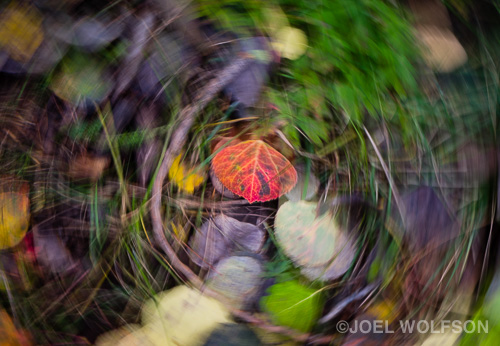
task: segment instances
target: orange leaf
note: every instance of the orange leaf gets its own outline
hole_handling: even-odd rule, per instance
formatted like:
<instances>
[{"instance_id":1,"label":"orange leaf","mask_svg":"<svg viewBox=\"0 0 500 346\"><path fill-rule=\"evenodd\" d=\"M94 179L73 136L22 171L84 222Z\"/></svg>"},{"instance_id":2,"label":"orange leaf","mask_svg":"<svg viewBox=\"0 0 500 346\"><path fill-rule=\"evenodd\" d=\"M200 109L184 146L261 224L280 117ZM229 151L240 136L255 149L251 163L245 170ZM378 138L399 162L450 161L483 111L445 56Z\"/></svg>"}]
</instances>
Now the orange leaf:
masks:
<instances>
[{"instance_id":1,"label":"orange leaf","mask_svg":"<svg viewBox=\"0 0 500 346\"><path fill-rule=\"evenodd\" d=\"M251 203L258 201L268 201L277 198L291 190L297 182L297 175L296 171L289 161L281 154L261 140L251 140L227 147L218 153L214 158L212 163L214 172L224 186L234 193L246 199Z\"/></svg>"}]
</instances>

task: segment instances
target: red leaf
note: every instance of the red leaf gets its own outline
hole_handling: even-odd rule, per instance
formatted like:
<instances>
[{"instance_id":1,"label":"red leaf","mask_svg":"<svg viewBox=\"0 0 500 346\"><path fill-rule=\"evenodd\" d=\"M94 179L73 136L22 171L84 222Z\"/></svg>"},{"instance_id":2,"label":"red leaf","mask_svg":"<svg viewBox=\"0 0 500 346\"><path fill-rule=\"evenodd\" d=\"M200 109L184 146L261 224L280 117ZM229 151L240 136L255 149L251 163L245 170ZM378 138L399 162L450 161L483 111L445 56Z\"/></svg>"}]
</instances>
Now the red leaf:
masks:
<instances>
[{"instance_id":1,"label":"red leaf","mask_svg":"<svg viewBox=\"0 0 500 346\"><path fill-rule=\"evenodd\" d=\"M234 193L246 199L251 203L258 201L268 201L277 198L291 190L297 182L297 175L296 171L289 161L281 154L261 140L251 140L227 147L218 153L214 158L212 163L214 172L224 186Z\"/></svg>"}]
</instances>

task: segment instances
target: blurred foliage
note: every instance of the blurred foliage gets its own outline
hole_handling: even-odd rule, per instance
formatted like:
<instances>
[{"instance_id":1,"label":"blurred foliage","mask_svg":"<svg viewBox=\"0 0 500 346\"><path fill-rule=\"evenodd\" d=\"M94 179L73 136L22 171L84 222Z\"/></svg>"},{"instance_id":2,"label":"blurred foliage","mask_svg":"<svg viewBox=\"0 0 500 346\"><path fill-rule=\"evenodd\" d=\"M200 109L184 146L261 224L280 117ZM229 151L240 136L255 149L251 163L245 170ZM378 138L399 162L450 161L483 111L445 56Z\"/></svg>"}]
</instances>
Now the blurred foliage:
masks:
<instances>
[{"instance_id":1,"label":"blurred foliage","mask_svg":"<svg viewBox=\"0 0 500 346\"><path fill-rule=\"evenodd\" d=\"M62 61L60 70L54 75L50 83L50 87L57 96L74 104L89 102L99 102L104 98L106 94L110 92L111 86L110 78L104 72L106 65L105 61L100 61L93 57L79 52L75 52L72 54L68 54Z\"/></svg>"},{"instance_id":2,"label":"blurred foliage","mask_svg":"<svg viewBox=\"0 0 500 346\"><path fill-rule=\"evenodd\" d=\"M250 109L251 119L234 119L239 101L216 100L207 107L192 128L183 153L175 161L164 189L163 220L167 236L179 250L199 232L204 220L220 212L266 224L269 238L263 251L263 276L271 286L260 305L271 317L272 322L307 332L311 331L322 311L349 294L353 282L379 283L392 294L388 306L372 306L376 316L397 315L399 302L408 303L404 283L413 257L407 255L389 223L398 190L424 184L434 186L451 205L447 205L462 222L463 245L449 247L460 257L478 257L470 245L490 217L496 176L490 172L495 156L499 92L500 30L484 30L473 13L474 0L443 1L467 29L459 38L467 52L468 64L448 74L436 74L421 64L410 19L404 7L390 0L274 1L196 0L195 5L204 38L220 38L207 55L186 53L192 45L178 38L177 22L166 22L155 3L117 2L104 9L89 1L70 10L52 4L22 8L10 5L0 15L0 48L16 63L30 62L13 78L9 60L2 75L20 84L2 103L2 128L1 163L5 170L27 179L34 194L20 204L32 203L30 233L45 231L64 246L48 248L47 253L69 253L68 272L50 271L35 248L38 263L27 262L3 279L2 303L43 342L74 343L78 334L89 338L127 322L135 323L143 301L183 281L155 244L148 215L152 178L142 185L136 179L144 159L134 151L143 148L154 156L149 167L154 173L168 144L180 110L212 76L215 67L227 64L234 56L227 52L252 55L263 67L258 72L266 76L248 87L260 94L260 102ZM317 178L317 195L311 197L311 219L318 200L329 202L331 197L360 191L363 206L373 211L361 216L357 238L356 261L343 276L329 286L307 277L276 235L266 211L275 214L277 204L260 204L251 208L224 199L212 189L213 181L203 175L214 154L211 146L219 135L243 139L250 133L262 135L262 139L276 147L295 164L307 166L307 174ZM122 29L104 39L99 30L81 30L93 44L85 45L67 37L60 53L34 75L28 71L46 48L47 40L62 30L112 26L113 21ZM29 213L15 213L14 197L0 194L3 217L0 234L15 223L24 234ZM52 5L71 14L66 27L50 29ZM274 51L266 51L255 38L265 35ZM439 267L458 267L446 256ZM159 303L158 310L186 309ZM252 79L239 78L244 89ZM220 241L225 256L231 247ZM182 302L192 303L192 292ZM307 182L299 192L306 196ZM461 149L472 149L466 158ZM145 328L135 336L144 338ZM102 164L95 174L88 171ZM154 336L165 340L163 331ZM280 231L289 236L289 226ZM24 241L15 251L24 251ZM329 302L323 307L323 293Z\"/></svg>"},{"instance_id":3,"label":"blurred foliage","mask_svg":"<svg viewBox=\"0 0 500 346\"><path fill-rule=\"evenodd\" d=\"M280 5L290 22L305 32L309 45L305 55L295 61L285 61L279 79L274 81L268 94L269 101L276 105L279 117L287 120L286 135L297 146L300 142L300 132L318 147L330 138L328 122L335 119L335 113L341 112L345 120L359 124L363 122L365 111L373 117L385 117L380 105L390 98L403 99L416 90L413 63L418 55L411 32L411 28L404 10L390 2L381 0L365 1L336 0L325 3L321 1L281 1L264 5L258 1L241 2L229 1L212 2L199 0L200 13L213 19L223 29L235 31L243 35L251 34L242 29L255 27L268 32L276 23Z\"/></svg>"}]
</instances>

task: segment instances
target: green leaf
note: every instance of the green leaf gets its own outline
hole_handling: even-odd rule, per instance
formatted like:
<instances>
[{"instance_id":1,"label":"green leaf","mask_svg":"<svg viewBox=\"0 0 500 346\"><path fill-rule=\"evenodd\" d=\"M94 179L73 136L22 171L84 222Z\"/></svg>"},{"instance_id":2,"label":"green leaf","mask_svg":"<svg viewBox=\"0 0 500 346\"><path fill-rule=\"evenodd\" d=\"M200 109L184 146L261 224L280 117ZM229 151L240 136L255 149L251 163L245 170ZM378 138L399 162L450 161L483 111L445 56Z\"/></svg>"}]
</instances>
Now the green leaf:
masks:
<instances>
[{"instance_id":1,"label":"green leaf","mask_svg":"<svg viewBox=\"0 0 500 346\"><path fill-rule=\"evenodd\" d=\"M274 323L296 329L305 332L310 331L319 317L322 310L323 300L319 291L306 287L295 281L287 281L289 282L279 283L271 286L269 290L270 295L263 298L261 302L263 309L270 314Z\"/></svg>"},{"instance_id":2,"label":"green leaf","mask_svg":"<svg viewBox=\"0 0 500 346\"><path fill-rule=\"evenodd\" d=\"M50 86L54 93L59 97L74 104L77 104L84 101L99 102L107 96L111 90L111 84L109 76L106 71L106 66L99 60L91 56L79 52L75 52L64 59L60 69L51 80Z\"/></svg>"}]
</instances>

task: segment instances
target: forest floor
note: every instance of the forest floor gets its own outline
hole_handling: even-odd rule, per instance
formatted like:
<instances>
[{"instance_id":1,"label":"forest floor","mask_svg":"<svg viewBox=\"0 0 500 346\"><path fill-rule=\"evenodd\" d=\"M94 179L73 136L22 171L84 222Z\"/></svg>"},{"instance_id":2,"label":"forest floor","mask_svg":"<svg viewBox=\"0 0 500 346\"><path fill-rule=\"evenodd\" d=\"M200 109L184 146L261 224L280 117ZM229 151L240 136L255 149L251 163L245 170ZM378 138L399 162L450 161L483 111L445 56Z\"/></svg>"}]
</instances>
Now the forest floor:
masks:
<instances>
[{"instance_id":1,"label":"forest floor","mask_svg":"<svg viewBox=\"0 0 500 346\"><path fill-rule=\"evenodd\" d=\"M105 2L72 0L66 1L0 1L0 345L346 345L473 344L496 345L500 340L500 276L498 196L499 158L496 134L500 102L500 7L494 0L320 1L149 0Z\"/></svg>"}]
</instances>

